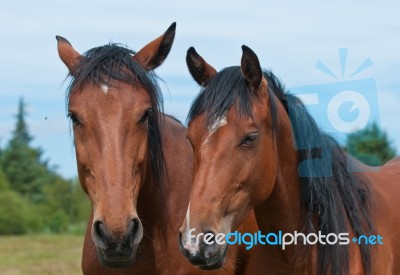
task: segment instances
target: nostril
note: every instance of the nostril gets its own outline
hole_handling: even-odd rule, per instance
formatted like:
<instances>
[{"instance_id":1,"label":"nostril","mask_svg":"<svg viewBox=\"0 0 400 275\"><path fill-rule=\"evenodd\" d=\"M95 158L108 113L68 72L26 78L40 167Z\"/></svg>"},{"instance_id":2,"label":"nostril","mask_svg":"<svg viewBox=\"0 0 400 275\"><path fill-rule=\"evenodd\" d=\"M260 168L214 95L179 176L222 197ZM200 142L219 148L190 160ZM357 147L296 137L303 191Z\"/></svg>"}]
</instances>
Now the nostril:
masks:
<instances>
[{"instance_id":1,"label":"nostril","mask_svg":"<svg viewBox=\"0 0 400 275\"><path fill-rule=\"evenodd\" d=\"M137 220L138 219L135 219L131 220L129 228L129 233L130 231L132 235L136 235L136 234L138 230L139 224Z\"/></svg>"},{"instance_id":2,"label":"nostril","mask_svg":"<svg viewBox=\"0 0 400 275\"><path fill-rule=\"evenodd\" d=\"M128 232L129 232L129 236L131 236L131 241L135 243L135 242L139 242L141 239L140 229L141 225L140 220L137 218L133 219L132 219L129 225Z\"/></svg>"},{"instance_id":3,"label":"nostril","mask_svg":"<svg viewBox=\"0 0 400 275\"><path fill-rule=\"evenodd\" d=\"M103 222L101 221L96 221L94 224L94 235L98 241L100 241L104 243L106 242L107 234L105 226Z\"/></svg>"}]
</instances>

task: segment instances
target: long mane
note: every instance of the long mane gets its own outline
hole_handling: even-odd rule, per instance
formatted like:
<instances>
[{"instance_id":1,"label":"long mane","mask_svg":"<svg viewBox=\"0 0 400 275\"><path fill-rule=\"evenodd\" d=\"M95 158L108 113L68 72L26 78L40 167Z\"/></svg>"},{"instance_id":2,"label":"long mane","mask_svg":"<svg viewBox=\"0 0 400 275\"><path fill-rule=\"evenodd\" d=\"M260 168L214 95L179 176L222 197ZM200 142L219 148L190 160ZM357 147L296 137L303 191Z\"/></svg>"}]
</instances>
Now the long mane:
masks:
<instances>
[{"instance_id":1,"label":"long mane","mask_svg":"<svg viewBox=\"0 0 400 275\"><path fill-rule=\"evenodd\" d=\"M264 71L264 77L267 79L270 99L270 106L274 131L276 132L278 118L276 104L283 104L289 116L293 133L299 154L300 199L303 212L303 232L310 233L320 231L325 235L332 233L338 233L353 231L357 237L364 234L368 235L374 233L374 227L371 215L371 196L368 187L360 176L349 171L349 165L351 161L335 140L320 129L299 98L285 91L284 87L274 74L269 71ZM252 101L255 93L249 92L239 66L226 68L213 77L208 86L203 89L193 103L189 112L188 123L201 114L205 113L207 126L211 125L218 118L225 115L233 106L239 114L245 116L252 116ZM349 249L347 245L324 245L318 244L318 250L317 269L319 274L331 274L336 275L349 273ZM364 268L367 274L371 273L371 253L368 245L360 245L361 252ZM317 229L314 225L317 220Z\"/></svg>"},{"instance_id":2,"label":"long mane","mask_svg":"<svg viewBox=\"0 0 400 275\"><path fill-rule=\"evenodd\" d=\"M135 52L117 44L110 44L91 49L83 54L84 58L82 58L76 66L76 70L73 75L67 92L66 101L68 106L70 95L85 84L90 83L98 86L105 85L110 86L117 82L123 82L134 86L138 85L144 88L149 95L152 108L152 114L149 118L148 149L150 160L152 176L155 182L162 186L165 174L165 161L164 159L160 126L161 115L163 110L163 101L162 94L157 83L157 78L153 71L146 71L136 62L132 58Z\"/></svg>"}]
</instances>

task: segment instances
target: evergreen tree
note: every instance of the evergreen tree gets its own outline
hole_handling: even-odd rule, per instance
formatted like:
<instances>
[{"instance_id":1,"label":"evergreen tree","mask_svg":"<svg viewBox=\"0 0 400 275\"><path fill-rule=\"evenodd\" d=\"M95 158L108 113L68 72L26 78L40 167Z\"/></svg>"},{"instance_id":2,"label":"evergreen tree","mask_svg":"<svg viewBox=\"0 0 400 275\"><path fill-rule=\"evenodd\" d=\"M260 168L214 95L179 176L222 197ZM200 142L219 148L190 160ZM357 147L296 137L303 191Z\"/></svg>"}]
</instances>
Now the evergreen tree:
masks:
<instances>
[{"instance_id":1,"label":"evergreen tree","mask_svg":"<svg viewBox=\"0 0 400 275\"><path fill-rule=\"evenodd\" d=\"M11 190L8 182L6 178L4 173L0 169L0 235L21 234L29 232L33 232L41 229L40 218L35 212L33 206L28 201L28 200L22 197L16 192Z\"/></svg>"},{"instance_id":2,"label":"evergreen tree","mask_svg":"<svg viewBox=\"0 0 400 275\"><path fill-rule=\"evenodd\" d=\"M36 199L40 198L42 185L48 176L48 169L45 164L41 161L43 151L30 147L30 142L32 138L30 135L25 121L26 113L25 105L22 97L19 102L18 112L16 116L16 125L11 138L8 144L1 154L1 167L10 185L11 189L31 199Z\"/></svg>"},{"instance_id":3,"label":"evergreen tree","mask_svg":"<svg viewBox=\"0 0 400 275\"><path fill-rule=\"evenodd\" d=\"M47 161L42 160L43 153L41 149L31 147L29 142L33 139L29 132L26 121L26 109L22 97L19 102L16 118L16 124L10 140L4 150L0 150L0 235L11 234L22 234L41 231L58 233L68 231L80 234L84 232L90 208L90 202L77 181L67 180L58 175L54 169L48 167Z\"/></svg>"},{"instance_id":4,"label":"evergreen tree","mask_svg":"<svg viewBox=\"0 0 400 275\"><path fill-rule=\"evenodd\" d=\"M5 175L1 169L0 170L0 192L9 190L10 188L8 181Z\"/></svg>"},{"instance_id":5,"label":"evergreen tree","mask_svg":"<svg viewBox=\"0 0 400 275\"><path fill-rule=\"evenodd\" d=\"M396 151L386 132L380 129L376 123L374 123L369 126L363 130L357 131L350 133L347 137L347 143L346 145L348 153L349 153L356 158L367 165L376 166L382 165L389 160L396 156Z\"/></svg>"},{"instance_id":6,"label":"evergreen tree","mask_svg":"<svg viewBox=\"0 0 400 275\"><path fill-rule=\"evenodd\" d=\"M17 142L28 145L32 138L29 133L26 122L25 123L25 118L27 114L25 109L25 105L22 96L19 101L18 110L18 112L16 116L17 120L15 128L13 132L13 142Z\"/></svg>"}]
</instances>

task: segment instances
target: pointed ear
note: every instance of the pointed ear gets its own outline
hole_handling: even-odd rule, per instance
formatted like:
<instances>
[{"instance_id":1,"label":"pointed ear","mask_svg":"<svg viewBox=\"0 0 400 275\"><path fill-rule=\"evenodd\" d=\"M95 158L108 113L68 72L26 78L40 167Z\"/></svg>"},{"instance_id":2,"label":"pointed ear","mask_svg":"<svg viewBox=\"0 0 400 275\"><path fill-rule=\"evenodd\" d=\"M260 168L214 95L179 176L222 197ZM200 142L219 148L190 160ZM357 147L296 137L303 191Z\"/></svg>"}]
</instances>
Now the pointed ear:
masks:
<instances>
[{"instance_id":1,"label":"pointed ear","mask_svg":"<svg viewBox=\"0 0 400 275\"><path fill-rule=\"evenodd\" d=\"M212 77L216 74L217 74L217 71L202 58L196 51L194 47L190 47L187 52L186 60L188 68L191 74L194 79L199 85L203 87L207 86Z\"/></svg>"},{"instance_id":2,"label":"pointed ear","mask_svg":"<svg viewBox=\"0 0 400 275\"><path fill-rule=\"evenodd\" d=\"M82 57L72 46L66 39L60 36L56 36L56 37L58 44L58 52L60 57L63 62L68 68L72 76L75 72L75 67L76 65Z\"/></svg>"},{"instance_id":3,"label":"pointed ear","mask_svg":"<svg viewBox=\"0 0 400 275\"><path fill-rule=\"evenodd\" d=\"M161 65L169 53L173 43L175 35L176 24L174 21L165 33L145 46L138 52L134 55L133 59L141 65L146 71L152 70L156 68Z\"/></svg>"},{"instance_id":4,"label":"pointed ear","mask_svg":"<svg viewBox=\"0 0 400 275\"><path fill-rule=\"evenodd\" d=\"M242 53L241 64L241 69L248 87L251 92L257 92L259 89L261 85L263 76L262 71L257 55L248 47L244 45L242 47L243 55Z\"/></svg>"}]
</instances>

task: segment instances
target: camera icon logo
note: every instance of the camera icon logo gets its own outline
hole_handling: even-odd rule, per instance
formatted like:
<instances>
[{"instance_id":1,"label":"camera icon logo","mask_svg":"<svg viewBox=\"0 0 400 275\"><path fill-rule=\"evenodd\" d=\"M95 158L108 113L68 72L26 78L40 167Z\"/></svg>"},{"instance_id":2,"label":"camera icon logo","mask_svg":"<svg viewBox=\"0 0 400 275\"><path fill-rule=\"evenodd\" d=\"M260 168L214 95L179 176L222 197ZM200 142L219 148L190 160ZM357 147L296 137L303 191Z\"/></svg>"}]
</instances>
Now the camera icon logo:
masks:
<instances>
[{"instance_id":1,"label":"camera icon logo","mask_svg":"<svg viewBox=\"0 0 400 275\"><path fill-rule=\"evenodd\" d=\"M336 94L330 101L327 108L328 115L328 119L333 128L343 133L349 133L356 129L360 129L364 128L367 124L369 120L371 113L371 109L367 100L360 92L350 90L346 90ZM343 109L345 104L351 103L351 106L347 113L342 114L341 109ZM356 117L352 119L353 113L356 113Z\"/></svg>"},{"instance_id":2,"label":"camera icon logo","mask_svg":"<svg viewBox=\"0 0 400 275\"><path fill-rule=\"evenodd\" d=\"M364 79L344 81L315 85L291 88L290 91L301 99L311 114L316 120L321 128L326 132L332 135L340 141L344 141L346 135L354 131L363 129L373 122L379 123L379 110L376 83L375 79L369 78Z\"/></svg>"},{"instance_id":3,"label":"camera icon logo","mask_svg":"<svg viewBox=\"0 0 400 275\"><path fill-rule=\"evenodd\" d=\"M359 74L372 65L372 61L369 57L348 76L346 76L347 49L339 49L339 58L341 70L341 79L322 62L319 59L316 64L316 68L337 80L335 82L290 88L290 91L301 99L312 116L316 121L321 130L332 136L342 144L346 142L348 134L359 130L363 130L372 123L380 124L377 87L375 79L371 78L353 79L353 77ZM300 150L307 150L313 148L296 148ZM316 140L315 149L319 146ZM331 155L325 157L330 159ZM315 159L308 161L318 161ZM324 177L330 175L320 175Z\"/></svg>"}]
</instances>

